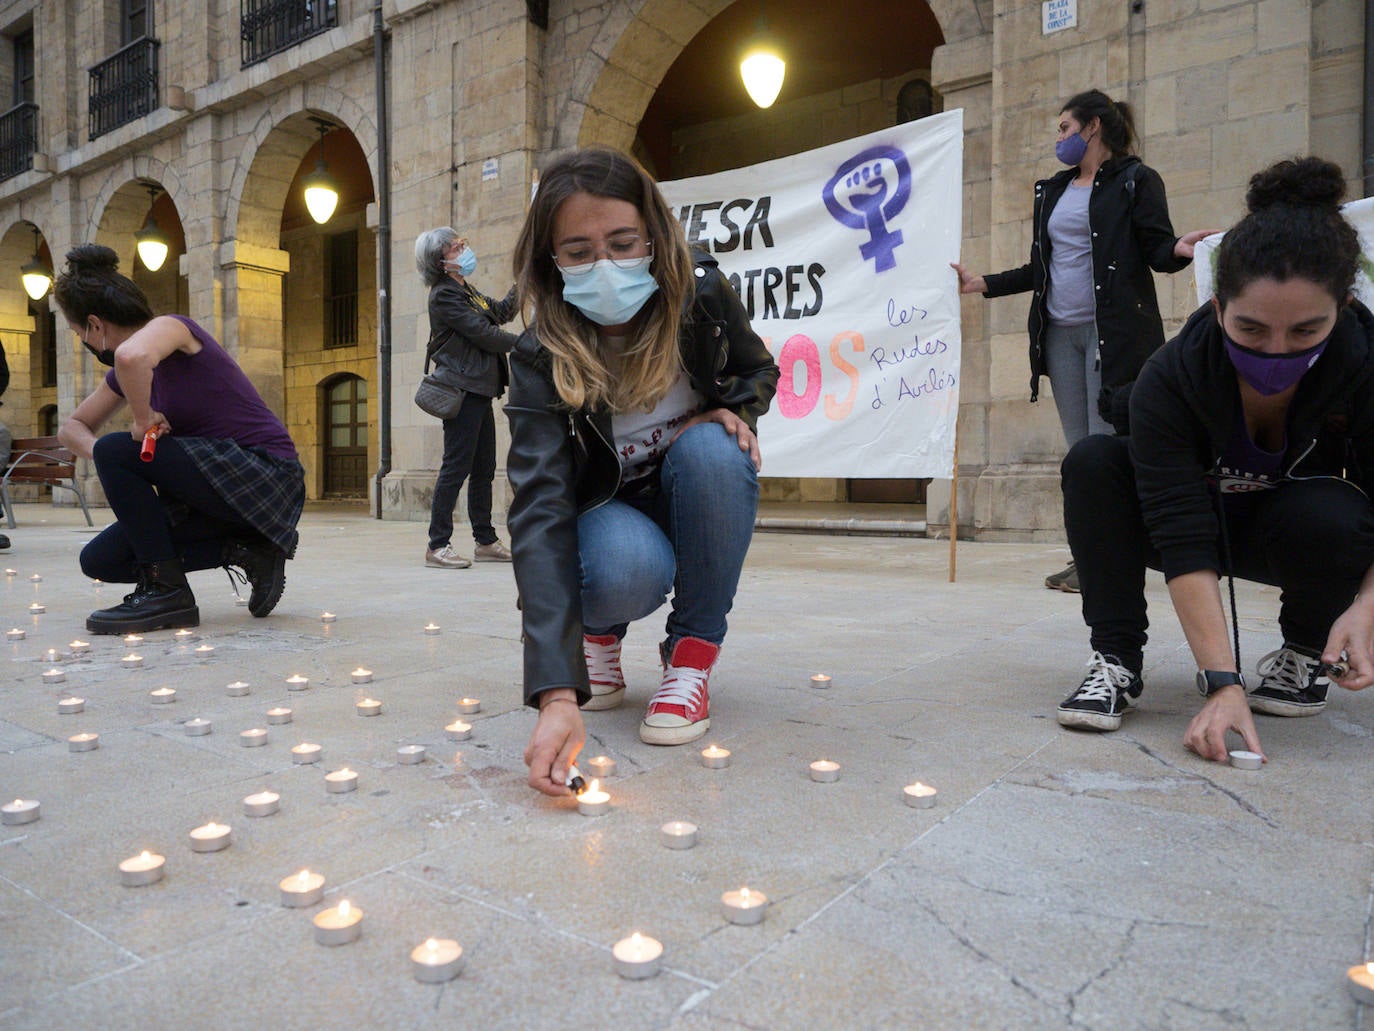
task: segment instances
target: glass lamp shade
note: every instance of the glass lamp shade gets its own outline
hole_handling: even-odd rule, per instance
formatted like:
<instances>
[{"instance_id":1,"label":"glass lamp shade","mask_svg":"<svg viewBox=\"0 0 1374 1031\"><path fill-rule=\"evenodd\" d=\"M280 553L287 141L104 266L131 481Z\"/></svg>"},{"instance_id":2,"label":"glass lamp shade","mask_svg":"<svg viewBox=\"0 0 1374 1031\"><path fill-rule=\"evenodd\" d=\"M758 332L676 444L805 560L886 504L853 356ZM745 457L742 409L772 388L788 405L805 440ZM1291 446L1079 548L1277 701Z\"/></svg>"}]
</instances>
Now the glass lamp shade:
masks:
<instances>
[{"instance_id":1,"label":"glass lamp shade","mask_svg":"<svg viewBox=\"0 0 1374 1031\"><path fill-rule=\"evenodd\" d=\"M22 267L20 271L21 279L26 294L33 300L39 300L45 295L51 285L52 279L50 272L36 258Z\"/></svg>"},{"instance_id":2,"label":"glass lamp shade","mask_svg":"<svg viewBox=\"0 0 1374 1031\"><path fill-rule=\"evenodd\" d=\"M149 271L157 271L162 267L168 255L170 247L168 240L158 227L156 221L150 218L146 226L135 235L137 252L142 263Z\"/></svg>"},{"instance_id":3,"label":"glass lamp shade","mask_svg":"<svg viewBox=\"0 0 1374 1031\"><path fill-rule=\"evenodd\" d=\"M786 65L782 57L770 46L760 44L750 48L740 63L740 71L745 87L751 98L760 108L767 108L773 104L779 94L784 80Z\"/></svg>"},{"instance_id":4,"label":"glass lamp shade","mask_svg":"<svg viewBox=\"0 0 1374 1031\"><path fill-rule=\"evenodd\" d=\"M339 196L337 185L332 177L328 175L324 162L320 162L313 171L303 181L304 198L307 209L312 219L318 224L326 224L332 216L338 204Z\"/></svg>"}]
</instances>

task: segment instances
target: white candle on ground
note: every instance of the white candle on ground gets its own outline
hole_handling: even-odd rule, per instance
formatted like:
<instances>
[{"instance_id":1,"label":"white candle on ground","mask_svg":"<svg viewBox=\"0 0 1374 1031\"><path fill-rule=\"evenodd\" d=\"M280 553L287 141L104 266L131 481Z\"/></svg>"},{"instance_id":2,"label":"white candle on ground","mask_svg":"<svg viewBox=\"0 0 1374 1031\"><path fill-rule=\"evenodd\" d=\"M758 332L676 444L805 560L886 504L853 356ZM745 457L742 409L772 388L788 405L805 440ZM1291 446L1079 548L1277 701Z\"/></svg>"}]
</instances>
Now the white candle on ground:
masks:
<instances>
[{"instance_id":1,"label":"white candle on ground","mask_svg":"<svg viewBox=\"0 0 1374 1031\"><path fill-rule=\"evenodd\" d=\"M299 691L306 690L309 685L309 678L299 674L294 674L285 679L289 691Z\"/></svg>"},{"instance_id":2,"label":"white candle on ground","mask_svg":"<svg viewBox=\"0 0 1374 1031\"><path fill-rule=\"evenodd\" d=\"M278 813L280 806L280 795L269 789L246 796L243 800L243 806L244 814L249 817L263 817Z\"/></svg>"},{"instance_id":3,"label":"white candle on ground","mask_svg":"<svg viewBox=\"0 0 1374 1031\"><path fill-rule=\"evenodd\" d=\"M4 825L21 825L30 823L39 819L41 814L41 803L37 800L16 799L0 807L0 822Z\"/></svg>"},{"instance_id":4,"label":"white candle on ground","mask_svg":"<svg viewBox=\"0 0 1374 1031\"><path fill-rule=\"evenodd\" d=\"M176 699L176 690L169 687L161 687L150 692L149 697L152 704L168 704L173 703Z\"/></svg>"},{"instance_id":5,"label":"white candle on ground","mask_svg":"<svg viewBox=\"0 0 1374 1031\"><path fill-rule=\"evenodd\" d=\"M460 715L472 715L478 713L481 708L481 703L478 698L464 697L457 702L457 710Z\"/></svg>"},{"instance_id":6,"label":"white candle on ground","mask_svg":"<svg viewBox=\"0 0 1374 1031\"><path fill-rule=\"evenodd\" d=\"M768 900L764 893L753 891L746 886L737 891L728 891L721 896L721 911L726 920L736 925L752 925L760 923L763 919Z\"/></svg>"},{"instance_id":7,"label":"white candle on ground","mask_svg":"<svg viewBox=\"0 0 1374 1031\"><path fill-rule=\"evenodd\" d=\"M325 777L327 792L332 793L344 793L356 791L359 774L346 767L339 770L328 773Z\"/></svg>"},{"instance_id":8,"label":"white candle on ground","mask_svg":"<svg viewBox=\"0 0 1374 1031\"><path fill-rule=\"evenodd\" d=\"M331 623L335 621L337 617L333 612L325 611L321 613L320 619L322 623Z\"/></svg>"},{"instance_id":9,"label":"white candle on ground","mask_svg":"<svg viewBox=\"0 0 1374 1031\"><path fill-rule=\"evenodd\" d=\"M268 731L264 728L251 728L240 733L239 738L241 745L245 747L252 747L265 746L268 741Z\"/></svg>"},{"instance_id":10,"label":"white candle on ground","mask_svg":"<svg viewBox=\"0 0 1374 1031\"><path fill-rule=\"evenodd\" d=\"M215 647L210 644L206 643L198 646L194 649L194 654L198 657L203 659L208 657L214 653Z\"/></svg>"},{"instance_id":11,"label":"white candle on ground","mask_svg":"<svg viewBox=\"0 0 1374 1031\"><path fill-rule=\"evenodd\" d=\"M74 654L81 654L89 651L91 646L89 642L84 641L77 639L73 639L69 644L70 651Z\"/></svg>"},{"instance_id":12,"label":"white candle on ground","mask_svg":"<svg viewBox=\"0 0 1374 1031\"><path fill-rule=\"evenodd\" d=\"M712 744L700 752L701 763L708 768L721 769L728 767L731 761L731 755L730 751Z\"/></svg>"},{"instance_id":13,"label":"white candle on ground","mask_svg":"<svg viewBox=\"0 0 1374 1031\"><path fill-rule=\"evenodd\" d=\"M318 762L322 756L322 746L315 743L303 742L291 748L293 764L310 764Z\"/></svg>"},{"instance_id":14,"label":"white candle on ground","mask_svg":"<svg viewBox=\"0 0 1374 1031\"><path fill-rule=\"evenodd\" d=\"M29 606L28 610L31 614L36 615L45 613L46 609L44 605L35 601Z\"/></svg>"},{"instance_id":15,"label":"white candle on ground","mask_svg":"<svg viewBox=\"0 0 1374 1031\"><path fill-rule=\"evenodd\" d=\"M471 733L472 725L460 719L450 724L445 727L445 733L448 740L453 741L462 741L470 739Z\"/></svg>"},{"instance_id":16,"label":"white candle on ground","mask_svg":"<svg viewBox=\"0 0 1374 1031\"><path fill-rule=\"evenodd\" d=\"M213 729L212 721L204 718L197 717L187 721L183 725L185 733L189 736L203 736L211 734Z\"/></svg>"},{"instance_id":17,"label":"white candle on ground","mask_svg":"<svg viewBox=\"0 0 1374 1031\"><path fill-rule=\"evenodd\" d=\"M51 684L65 682L66 678L65 672L56 668L52 668L42 673L42 679L44 683Z\"/></svg>"},{"instance_id":18,"label":"white candle on ground","mask_svg":"<svg viewBox=\"0 0 1374 1031\"><path fill-rule=\"evenodd\" d=\"M354 941L360 936L363 911L352 906L347 900L343 900L337 907L324 910L313 918L317 943L328 946L343 945Z\"/></svg>"},{"instance_id":19,"label":"white candle on ground","mask_svg":"<svg viewBox=\"0 0 1374 1031\"><path fill-rule=\"evenodd\" d=\"M177 629L174 635L175 639L181 642L187 641L196 637L195 631L188 628Z\"/></svg>"},{"instance_id":20,"label":"white candle on ground","mask_svg":"<svg viewBox=\"0 0 1374 1031\"><path fill-rule=\"evenodd\" d=\"M124 860L118 864L122 885L127 886L144 886L161 880L165 871L165 857L145 850L137 856Z\"/></svg>"},{"instance_id":21,"label":"white candle on ground","mask_svg":"<svg viewBox=\"0 0 1374 1031\"><path fill-rule=\"evenodd\" d=\"M373 678L373 672L360 666L351 671L350 675L353 683L358 684L370 683Z\"/></svg>"},{"instance_id":22,"label":"white candle on ground","mask_svg":"<svg viewBox=\"0 0 1374 1031\"><path fill-rule=\"evenodd\" d=\"M698 830L696 825L686 821L669 821L661 826L661 842L665 847L675 850L683 850L693 848L697 842Z\"/></svg>"},{"instance_id":23,"label":"white candle on ground","mask_svg":"<svg viewBox=\"0 0 1374 1031\"><path fill-rule=\"evenodd\" d=\"M903 798L906 805L915 808L931 808L935 805L938 795L937 789L918 781L903 788Z\"/></svg>"},{"instance_id":24,"label":"white candle on ground","mask_svg":"<svg viewBox=\"0 0 1374 1031\"><path fill-rule=\"evenodd\" d=\"M397 761L401 764L412 765L424 762L426 755L425 745L406 745L398 748L397 753Z\"/></svg>"},{"instance_id":25,"label":"white candle on ground","mask_svg":"<svg viewBox=\"0 0 1374 1031\"><path fill-rule=\"evenodd\" d=\"M411 951L412 972L416 980L423 983L441 983L452 979L460 973L464 964L462 947L454 940L431 938Z\"/></svg>"},{"instance_id":26,"label":"white candle on ground","mask_svg":"<svg viewBox=\"0 0 1374 1031\"><path fill-rule=\"evenodd\" d=\"M216 852L227 848L231 842L231 828L227 825L221 825L213 821L192 830L189 835L191 849L196 852Z\"/></svg>"},{"instance_id":27,"label":"white candle on ground","mask_svg":"<svg viewBox=\"0 0 1374 1031\"><path fill-rule=\"evenodd\" d=\"M17 627L9 630L6 634L7 640L14 642L20 641L26 639L26 631Z\"/></svg>"},{"instance_id":28,"label":"white candle on ground","mask_svg":"<svg viewBox=\"0 0 1374 1031\"><path fill-rule=\"evenodd\" d=\"M42 582L43 578L41 574L35 573L29 577L29 581L36 583Z\"/></svg>"},{"instance_id":29,"label":"white candle on ground","mask_svg":"<svg viewBox=\"0 0 1374 1031\"><path fill-rule=\"evenodd\" d=\"M144 660L142 656L135 653L130 653L121 659L122 666L126 668L141 668L144 664Z\"/></svg>"},{"instance_id":30,"label":"white candle on ground","mask_svg":"<svg viewBox=\"0 0 1374 1031\"><path fill-rule=\"evenodd\" d=\"M92 732L82 732L68 738L69 752L80 752L94 750L99 747L99 734Z\"/></svg>"},{"instance_id":31,"label":"white candle on ground","mask_svg":"<svg viewBox=\"0 0 1374 1031\"><path fill-rule=\"evenodd\" d=\"M654 976L659 972L663 950L662 944L654 938L636 933L615 943L612 951L615 970L622 977L628 979L642 979Z\"/></svg>"},{"instance_id":32,"label":"white candle on ground","mask_svg":"<svg viewBox=\"0 0 1374 1031\"><path fill-rule=\"evenodd\" d=\"M1264 761L1262 754L1246 750L1233 750L1229 753L1231 765L1236 768L1246 770L1260 770Z\"/></svg>"},{"instance_id":33,"label":"white candle on ground","mask_svg":"<svg viewBox=\"0 0 1374 1031\"><path fill-rule=\"evenodd\" d=\"M266 719L269 724L280 725L291 723L293 719L293 710L288 707L275 707L266 711Z\"/></svg>"},{"instance_id":34,"label":"white candle on ground","mask_svg":"<svg viewBox=\"0 0 1374 1031\"><path fill-rule=\"evenodd\" d=\"M62 653L55 648L49 648L44 652L42 657L44 662L60 662L63 658Z\"/></svg>"},{"instance_id":35,"label":"white candle on ground","mask_svg":"<svg viewBox=\"0 0 1374 1031\"><path fill-rule=\"evenodd\" d=\"M281 906L292 908L303 908L315 905L322 899L325 882L325 877L321 874L311 872L307 869L303 869L298 873L285 878L279 882Z\"/></svg>"},{"instance_id":36,"label":"white candle on ground","mask_svg":"<svg viewBox=\"0 0 1374 1031\"><path fill-rule=\"evenodd\" d=\"M380 715L382 708L382 704L380 700L369 698L365 698L355 704L355 710L357 715L361 717L370 717Z\"/></svg>"},{"instance_id":37,"label":"white candle on ground","mask_svg":"<svg viewBox=\"0 0 1374 1031\"><path fill-rule=\"evenodd\" d=\"M587 768L599 778L612 777L617 771L617 761L603 754L586 761Z\"/></svg>"},{"instance_id":38,"label":"white candle on ground","mask_svg":"<svg viewBox=\"0 0 1374 1031\"><path fill-rule=\"evenodd\" d=\"M810 681L812 687L819 689L827 689L831 687L833 682L832 677L826 674L819 673L811 676Z\"/></svg>"},{"instance_id":39,"label":"white candle on ground","mask_svg":"<svg viewBox=\"0 0 1374 1031\"><path fill-rule=\"evenodd\" d=\"M135 634L129 634L124 637L124 643L132 649L133 648L143 643L144 639L141 635Z\"/></svg>"},{"instance_id":40,"label":"white candle on ground","mask_svg":"<svg viewBox=\"0 0 1374 1031\"><path fill-rule=\"evenodd\" d=\"M250 685L242 681L235 681L226 685L225 692L228 697L240 697L250 695Z\"/></svg>"},{"instance_id":41,"label":"white candle on ground","mask_svg":"<svg viewBox=\"0 0 1374 1031\"><path fill-rule=\"evenodd\" d=\"M74 696L68 696L58 700L58 710L59 714L67 715L80 713L84 711L84 699Z\"/></svg>"},{"instance_id":42,"label":"white candle on ground","mask_svg":"<svg viewBox=\"0 0 1374 1031\"><path fill-rule=\"evenodd\" d=\"M579 812L585 816L598 816L606 814L609 810L609 794L600 788L598 780L593 779L582 793L577 796Z\"/></svg>"},{"instance_id":43,"label":"white candle on ground","mask_svg":"<svg viewBox=\"0 0 1374 1031\"><path fill-rule=\"evenodd\" d=\"M813 781L821 783L829 783L838 781L840 776L840 767L838 763L830 760L821 759L811 763L809 769L810 777Z\"/></svg>"},{"instance_id":44,"label":"white candle on ground","mask_svg":"<svg viewBox=\"0 0 1374 1031\"><path fill-rule=\"evenodd\" d=\"M439 635L441 632L441 627L438 625L431 622L426 624L423 629L424 634L430 636Z\"/></svg>"}]
</instances>

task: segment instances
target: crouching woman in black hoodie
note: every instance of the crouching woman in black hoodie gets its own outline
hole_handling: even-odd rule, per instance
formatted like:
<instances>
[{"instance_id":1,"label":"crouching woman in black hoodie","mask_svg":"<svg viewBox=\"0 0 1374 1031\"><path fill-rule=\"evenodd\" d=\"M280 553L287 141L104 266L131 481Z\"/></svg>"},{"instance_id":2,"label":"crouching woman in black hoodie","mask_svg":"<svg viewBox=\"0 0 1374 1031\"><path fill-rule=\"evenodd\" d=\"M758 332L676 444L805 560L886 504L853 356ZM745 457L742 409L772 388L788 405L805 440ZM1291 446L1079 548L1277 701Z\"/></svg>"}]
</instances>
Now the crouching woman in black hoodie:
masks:
<instances>
[{"instance_id":1,"label":"crouching woman in black hoodie","mask_svg":"<svg viewBox=\"0 0 1374 1031\"><path fill-rule=\"evenodd\" d=\"M1337 165L1312 157L1278 163L1251 178L1246 217L1226 234L1218 253L1214 297L1143 368L1130 399L1130 437L1089 436L1070 449L1062 468L1066 530L1080 577L1084 615L1093 649L1086 678L1057 711L1060 724L1090 730L1113 731L1140 696L1147 623L1144 584L1145 568L1161 569L1197 667L1197 684L1206 701L1187 729L1183 744L1206 759L1226 760L1228 730L1238 731L1249 750L1262 753L1251 711L1280 716L1308 716L1323 710L1331 680L1352 691L1374 684L1374 361L1374 315L1351 296L1360 256L1357 234L1338 209L1345 181ZM1259 661L1257 684L1246 685L1234 650L1218 583L1223 574L1280 587L1282 646Z\"/></svg>"}]
</instances>

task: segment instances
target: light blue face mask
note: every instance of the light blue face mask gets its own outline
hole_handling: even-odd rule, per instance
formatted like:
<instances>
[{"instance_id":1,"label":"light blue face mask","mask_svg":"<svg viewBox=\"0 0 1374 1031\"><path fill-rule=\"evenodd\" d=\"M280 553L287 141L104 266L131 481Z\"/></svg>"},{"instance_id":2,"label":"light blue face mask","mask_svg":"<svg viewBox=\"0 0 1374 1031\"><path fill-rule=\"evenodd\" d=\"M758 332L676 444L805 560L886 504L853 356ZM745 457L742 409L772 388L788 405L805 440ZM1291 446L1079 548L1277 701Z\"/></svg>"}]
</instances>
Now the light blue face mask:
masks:
<instances>
[{"instance_id":1,"label":"light blue face mask","mask_svg":"<svg viewBox=\"0 0 1374 1031\"><path fill-rule=\"evenodd\" d=\"M465 278L473 273L477 265L477 261L474 251L468 245L459 255L456 262L445 262L446 269L457 272Z\"/></svg>"},{"instance_id":2,"label":"light blue face mask","mask_svg":"<svg viewBox=\"0 0 1374 1031\"><path fill-rule=\"evenodd\" d=\"M590 320L601 326L618 326L630 321L658 289L658 284L648 269L653 257L646 256L630 268L606 258L595 262L588 271L571 273L559 267L564 282L563 299L575 307Z\"/></svg>"}]
</instances>

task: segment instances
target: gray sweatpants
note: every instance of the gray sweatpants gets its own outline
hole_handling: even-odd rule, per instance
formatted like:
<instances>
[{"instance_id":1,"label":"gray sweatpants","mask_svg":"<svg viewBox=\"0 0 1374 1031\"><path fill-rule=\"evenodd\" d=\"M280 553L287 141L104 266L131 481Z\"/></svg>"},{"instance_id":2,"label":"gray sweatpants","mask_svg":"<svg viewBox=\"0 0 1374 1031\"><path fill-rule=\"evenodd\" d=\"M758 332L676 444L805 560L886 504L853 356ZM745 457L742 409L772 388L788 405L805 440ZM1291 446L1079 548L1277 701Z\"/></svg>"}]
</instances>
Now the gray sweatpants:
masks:
<instances>
[{"instance_id":1,"label":"gray sweatpants","mask_svg":"<svg viewBox=\"0 0 1374 1031\"><path fill-rule=\"evenodd\" d=\"M1097 335L1095 322L1071 327L1050 322L1046 328L1046 364L1062 428L1069 448L1089 434L1114 434L1114 428L1100 417L1097 406L1097 399L1101 389L1101 375L1097 363Z\"/></svg>"}]
</instances>

